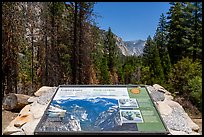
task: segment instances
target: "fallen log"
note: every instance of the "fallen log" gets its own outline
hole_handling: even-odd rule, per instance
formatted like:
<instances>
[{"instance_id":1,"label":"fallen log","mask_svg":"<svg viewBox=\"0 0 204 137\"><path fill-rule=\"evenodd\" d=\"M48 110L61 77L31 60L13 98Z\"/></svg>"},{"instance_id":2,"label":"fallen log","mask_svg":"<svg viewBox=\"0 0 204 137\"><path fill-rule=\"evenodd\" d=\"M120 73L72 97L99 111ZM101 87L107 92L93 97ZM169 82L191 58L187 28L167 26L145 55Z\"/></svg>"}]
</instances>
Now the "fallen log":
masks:
<instances>
[{"instance_id":1,"label":"fallen log","mask_svg":"<svg viewBox=\"0 0 204 137\"><path fill-rule=\"evenodd\" d=\"M10 93L9 95L4 97L3 103L3 107L5 110L14 111L19 111L25 106L29 104L28 100L30 97L30 96L22 94L20 94Z\"/></svg>"}]
</instances>

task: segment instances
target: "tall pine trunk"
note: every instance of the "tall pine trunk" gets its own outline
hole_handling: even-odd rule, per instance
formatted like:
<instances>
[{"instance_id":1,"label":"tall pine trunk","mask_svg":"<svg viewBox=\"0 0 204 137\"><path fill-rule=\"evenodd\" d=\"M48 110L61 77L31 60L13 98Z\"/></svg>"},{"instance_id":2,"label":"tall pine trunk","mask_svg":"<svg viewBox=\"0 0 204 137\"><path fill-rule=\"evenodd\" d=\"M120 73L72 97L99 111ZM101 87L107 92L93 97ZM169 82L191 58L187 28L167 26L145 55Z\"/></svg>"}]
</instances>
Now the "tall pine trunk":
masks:
<instances>
[{"instance_id":1,"label":"tall pine trunk","mask_svg":"<svg viewBox=\"0 0 204 137\"><path fill-rule=\"evenodd\" d=\"M80 2L79 17L79 32L80 30L79 35L79 46L78 44L79 50L78 54L79 58L78 71L78 83L81 84L82 84L83 80L84 75L83 77L82 73L82 51L83 53L82 48L82 32L83 34L82 27L82 20L83 22L82 15L82 11L83 13L82 9L83 11L82 6L82 2Z\"/></svg>"},{"instance_id":2,"label":"tall pine trunk","mask_svg":"<svg viewBox=\"0 0 204 137\"><path fill-rule=\"evenodd\" d=\"M77 57L76 53L77 55L77 14L78 4L79 3L75 2L74 18L74 39L73 43L72 47L73 45L72 52L72 58L73 56L72 62L73 66L72 70L73 84L78 84L77 79L78 75L77 74L77 61L78 61Z\"/></svg>"}]
</instances>

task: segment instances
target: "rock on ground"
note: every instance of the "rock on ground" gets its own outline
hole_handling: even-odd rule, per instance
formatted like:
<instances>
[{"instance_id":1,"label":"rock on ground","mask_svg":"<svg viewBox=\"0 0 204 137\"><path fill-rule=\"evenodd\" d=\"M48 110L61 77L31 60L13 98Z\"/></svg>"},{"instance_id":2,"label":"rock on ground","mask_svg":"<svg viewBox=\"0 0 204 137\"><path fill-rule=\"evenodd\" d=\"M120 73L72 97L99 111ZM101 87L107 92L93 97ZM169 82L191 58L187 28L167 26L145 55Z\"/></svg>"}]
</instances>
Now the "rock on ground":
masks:
<instances>
[{"instance_id":1,"label":"rock on ground","mask_svg":"<svg viewBox=\"0 0 204 137\"><path fill-rule=\"evenodd\" d=\"M45 93L49 92L56 89L56 87L52 87L44 86L42 87L37 91L33 94L38 97Z\"/></svg>"},{"instance_id":2,"label":"rock on ground","mask_svg":"<svg viewBox=\"0 0 204 137\"><path fill-rule=\"evenodd\" d=\"M152 92L150 93L151 95L153 100L157 102L158 101L164 101L165 98L164 93L160 92Z\"/></svg>"},{"instance_id":3,"label":"rock on ground","mask_svg":"<svg viewBox=\"0 0 204 137\"><path fill-rule=\"evenodd\" d=\"M43 116L45 109L46 111L47 105L42 105L36 102L35 102L31 104L30 110L33 115L34 118L37 119L41 118Z\"/></svg>"},{"instance_id":4,"label":"rock on ground","mask_svg":"<svg viewBox=\"0 0 204 137\"><path fill-rule=\"evenodd\" d=\"M36 119L32 120L34 121L29 122L22 126L22 128L25 134L28 135L34 135L34 131L36 127L40 120L40 118Z\"/></svg>"},{"instance_id":5,"label":"rock on ground","mask_svg":"<svg viewBox=\"0 0 204 137\"><path fill-rule=\"evenodd\" d=\"M9 135L27 135L22 131L18 132L16 132Z\"/></svg>"},{"instance_id":6,"label":"rock on ground","mask_svg":"<svg viewBox=\"0 0 204 137\"><path fill-rule=\"evenodd\" d=\"M164 88L158 84L154 84L153 86L156 90L164 93L168 95L171 95L171 93Z\"/></svg>"},{"instance_id":7,"label":"rock on ground","mask_svg":"<svg viewBox=\"0 0 204 137\"><path fill-rule=\"evenodd\" d=\"M20 112L16 118L12 121L10 122L8 128L7 126L3 132L4 135L33 135L36 127L45 111L51 99L55 92L56 87L44 87L42 88L36 92L37 97L30 98L30 96L27 100L31 99L29 101L31 104L26 105Z\"/></svg>"},{"instance_id":8,"label":"rock on ground","mask_svg":"<svg viewBox=\"0 0 204 137\"><path fill-rule=\"evenodd\" d=\"M173 130L186 132L188 134L192 132L192 130L190 126L188 124L183 114L180 110L179 108L171 108L173 109L172 113L166 116L163 115L162 117L168 128L172 129Z\"/></svg>"},{"instance_id":9,"label":"rock on ground","mask_svg":"<svg viewBox=\"0 0 204 137\"><path fill-rule=\"evenodd\" d=\"M173 97L172 97L170 92L165 89L161 86L157 84L152 85L154 86L148 86L148 90L149 88L151 90L150 94L155 102L156 106L160 113L162 118L166 125L172 135L198 135L199 127L199 126L192 121L192 120L184 110L182 106L178 103L174 101L173 102ZM163 93L165 98L164 100L159 99L162 97L157 93Z\"/></svg>"},{"instance_id":10,"label":"rock on ground","mask_svg":"<svg viewBox=\"0 0 204 137\"><path fill-rule=\"evenodd\" d=\"M32 103L38 99L38 97L30 97L27 101L29 102L27 103Z\"/></svg>"},{"instance_id":11,"label":"rock on ground","mask_svg":"<svg viewBox=\"0 0 204 137\"><path fill-rule=\"evenodd\" d=\"M49 103L51 99L55 92L55 89L52 89L48 92L44 93L40 96L38 97L37 102L40 104L44 105Z\"/></svg>"},{"instance_id":12,"label":"rock on ground","mask_svg":"<svg viewBox=\"0 0 204 137\"><path fill-rule=\"evenodd\" d=\"M157 107L161 115L165 115L166 116L172 113L173 110L172 109L169 105L162 101L158 101L160 102L157 102L158 106L159 107Z\"/></svg>"},{"instance_id":13,"label":"rock on ground","mask_svg":"<svg viewBox=\"0 0 204 137\"><path fill-rule=\"evenodd\" d=\"M32 113L27 113L29 114L26 114L18 116L16 120L15 121L14 126L16 127L20 127L26 123L30 121L33 121L33 117Z\"/></svg>"},{"instance_id":14,"label":"rock on ground","mask_svg":"<svg viewBox=\"0 0 204 137\"><path fill-rule=\"evenodd\" d=\"M3 106L5 110L20 110L29 103L28 102L27 100L31 97L30 96L21 94L17 94L11 93L10 94L4 97Z\"/></svg>"}]
</instances>

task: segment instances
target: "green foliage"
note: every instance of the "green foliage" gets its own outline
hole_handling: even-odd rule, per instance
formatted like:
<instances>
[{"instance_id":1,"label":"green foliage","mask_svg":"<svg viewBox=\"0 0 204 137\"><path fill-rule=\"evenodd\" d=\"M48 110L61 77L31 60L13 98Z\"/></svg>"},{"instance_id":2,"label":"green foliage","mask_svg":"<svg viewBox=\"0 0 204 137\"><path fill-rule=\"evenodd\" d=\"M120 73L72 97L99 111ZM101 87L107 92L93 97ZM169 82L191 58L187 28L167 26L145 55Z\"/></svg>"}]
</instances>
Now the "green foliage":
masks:
<instances>
[{"instance_id":1,"label":"green foliage","mask_svg":"<svg viewBox=\"0 0 204 137\"><path fill-rule=\"evenodd\" d=\"M97 46L98 47L94 49L92 53L91 52L92 58L93 64L94 64L96 68L94 69L98 69L96 70L100 69L100 66L102 62L103 54L100 50L102 50L100 42Z\"/></svg>"},{"instance_id":2,"label":"green foliage","mask_svg":"<svg viewBox=\"0 0 204 137\"><path fill-rule=\"evenodd\" d=\"M148 60L152 58L151 56L153 51L153 48L152 43L153 43L151 38L149 35L148 38L147 38L145 46L143 50L143 64L147 66L147 65L151 63L151 60Z\"/></svg>"},{"instance_id":3,"label":"green foliage","mask_svg":"<svg viewBox=\"0 0 204 137\"><path fill-rule=\"evenodd\" d=\"M202 9L201 11L202 3L200 2L174 2L176 3L172 3L172 5L168 13L166 14L170 15L168 17L169 20L168 25L168 32L169 32L167 36L168 42L168 49L172 64L174 64L178 61L182 59L182 57L192 57L194 61L197 59L201 59L202 55L201 56L202 47L201 49L202 41L201 43L202 37L202 16Z\"/></svg>"},{"instance_id":4,"label":"green foliage","mask_svg":"<svg viewBox=\"0 0 204 137\"><path fill-rule=\"evenodd\" d=\"M191 100L202 112L202 77L198 76L196 76L192 79L189 79L188 81L188 85L191 98Z\"/></svg>"},{"instance_id":5,"label":"green foliage","mask_svg":"<svg viewBox=\"0 0 204 137\"><path fill-rule=\"evenodd\" d=\"M161 61L159 55L158 49L157 46L155 46L153 52L153 58L154 58L152 66L151 64L151 69L155 70L154 71L154 74L155 82L161 84L163 83L164 79L163 69L161 65Z\"/></svg>"},{"instance_id":6,"label":"green foliage","mask_svg":"<svg viewBox=\"0 0 204 137\"><path fill-rule=\"evenodd\" d=\"M104 47L104 43L102 39L100 38L99 29L95 26L94 25L92 29L94 36L94 43L95 43L93 47L93 50L91 54L91 58L97 72L100 73L101 72L98 72L100 69L100 65L101 67L102 60L104 53L103 54Z\"/></svg>"},{"instance_id":7,"label":"green foliage","mask_svg":"<svg viewBox=\"0 0 204 137\"><path fill-rule=\"evenodd\" d=\"M38 85L44 85L46 84L51 86L61 84L89 84L89 77L96 76L94 80L102 84L110 84L119 82L119 84L145 84L152 85L156 83L160 84L174 94L178 93L189 99L201 109L202 95L202 72L201 68L202 52L202 2L176 2L172 3L168 13L168 23L164 14L161 15L159 21L155 35L153 39L149 36L146 41L143 55L138 57L132 56L124 57L119 51L116 44L116 38L110 27L106 33L99 29L93 19L93 10L94 2L71 2L67 3L61 2L37 3L22 3L22 10L18 10L19 3L14 3L3 3L2 26L2 67L3 77L2 82L3 86L2 90L12 91L17 91L17 84L27 85L35 83ZM36 43L32 38L37 39L30 35L27 40L25 37L29 30L31 34L39 28L39 38ZM41 9L39 14L32 12L36 5ZM37 24L39 18L42 23Z\"/></svg>"},{"instance_id":8,"label":"green foliage","mask_svg":"<svg viewBox=\"0 0 204 137\"><path fill-rule=\"evenodd\" d=\"M184 19L183 20L184 14L183 10L184 8L184 4L180 2L177 2L173 3L168 13L167 12L168 16L169 14L168 19L170 19L168 23L168 32L169 30L168 39L168 46L170 57L173 65L175 63L182 58L185 54L187 42L188 42L186 37L185 26L184 24L186 23Z\"/></svg>"},{"instance_id":9,"label":"green foliage","mask_svg":"<svg viewBox=\"0 0 204 137\"><path fill-rule=\"evenodd\" d=\"M147 39L144 49L144 64L145 66L149 66L150 67L151 80L148 82L153 83L151 82L162 84L164 81L164 76L163 69L161 65L161 59L160 61L159 53L156 43L152 40L150 36Z\"/></svg>"},{"instance_id":10,"label":"green foliage","mask_svg":"<svg viewBox=\"0 0 204 137\"><path fill-rule=\"evenodd\" d=\"M164 65L163 65L165 77L168 78L168 83L165 83L165 88L170 91L175 95L179 94L179 95L183 96L187 100L191 100L195 105L201 109L201 101L202 103L201 96L202 92L201 91L202 87L200 79L202 74L201 66L202 54L202 41L201 43L202 37L202 2L174 2L169 4L173 5L169 9L167 20L168 18L167 31L167 43L166 43L171 62L173 66L170 70L169 74L166 73ZM167 69L168 65L166 64Z\"/></svg>"},{"instance_id":11,"label":"green foliage","mask_svg":"<svg viewBox=\"0 0 204 137\"><path fill-rule=\"evenodd\" d=\"M151 79L151 73L150 75L151 71L150 73L150 67L148 66L143 66L141 70L141 76L142 74L141 80L143 84L147 84L148 85L152 84L153 81Z\"/></svg>"},{"instance_id":12,"label":"green foliage","mask_svg":"<svg viewBox=\"0 0 204 137\"><path fill-rule=\"evenodd\" d=\"M61 73L61 79L63 82L64 83L68 83L67 80L68 80L71 73L71 65L69 61L71 57L69 52L70 48L70 46L68 45L63 44L59 44L59 50L60 54L59 55L60 65L62 72L61 71L62 75Z\"/></svg>"},{"instance_id":13,"label":"green foliage","mask_svg":"<svg viewBox=\"0 0 204 137\"><path fill-rule=\"evenodd\" d=\"M134 66L133 66L130 64L125 64L123 71L124 71L125 83L126 84L132 83L131 78L132 78L132 74L134 71Z\"/></svg>"},{"instance_id":14,"label":"green foliage","mask_svg":"<svg viewBox=\"0 0 204 137\"><path fill-rule=\"evenodd\" d=\"M110 77L108 69L107 60L104 56L102 59L101 67L100 65L101 75L101 84L110 84Z\"/></svg>"},{"instance_id":15,"label":"green foliage","mask_svg":"<svg viewBox=\"0 0 204 137\"><path fill-rule=\"evenodd\" d=\"M165 80L167 80L167 76L170 71L171 67L171 64L169 54L167 47L167 29L166 18L163 13L160 18L160 19L157 29L156 33L154 37L154 40L159 52L159 58L160 56L161 63L163 70L165 78Z\"/></svg>"},{"instance_id":16,"label":"green foliage","mask_svg":"<svg viewBox=\"0 0 204 137\"><path fill-rule=\"evenodd\" d=\"M124 72L122 66L120 65L117 69L118 78L119 84L124 84L125 83L124 76Z\"/></svg>"},{"instance_id":17,"label":"green foliage","mask_svg":"<svg viewBox=\"0 0 204 137\"><path fill-rule=\"evenodd\" d=\"M116 44L113 33L112 32L110 27L109 27L106 37L105 45L106 49L105 51L107 51L108 57L108 59L109 57L108 62L109 69L112 73L115 68L116 68L118 61L118 54Z\"/></svg>"},{"instance_id":18,"label":"green foliage","mask_svg":"<svg viewBox=\"0 0 204 137\"><path fill-rule=\"evenodd\" d=\"M26 39L23 39L19 42L21 43L20 46L21 44L19 51L20 52L18 58L19 63L20 61L19 70L19 75L18 79L20 82L21 84L21 82L24 83L31 81L31 70L30 72L31 68L30 70L31 62L31 55L32 57L30 50L30 49L26 48L30 46L29 45L28 41L24 40Z\"/></svg>"},{"instance_id":19,"label":"green foliage","mask_svg":"<svg viewBox=\"0 0 204 137\"><path fill-rule=\"evenodd\" d=\"M125 59L124 61L121 65L120 69L118 69L122 72L119 73L120 78L121 76L123 80L124 78L124 83L121 84L137 84L142 82L140 82L141 80L141 68L142 62L141 64L142 58L140 57L132 56L128 56L123 58Z\"/></svg>"},{"instance_id":20,"label":"green foliage","mask_svg":"<svg viewBox=\"0 0 204 137\"><path fill-rule=\"evenodd\" d=\"M189 90L188 81L196 76L200 76L202 75L202 71L200 62L199 61L193 62L191 58L190 60L187 56L187 58L183 58L182 60L178 61L178 63L173 66L172 71L169 75L169 83L172 87L171 91L174 92L181 94L179 95L185 94L189 94Z\"/></svg>"}]
</instances>

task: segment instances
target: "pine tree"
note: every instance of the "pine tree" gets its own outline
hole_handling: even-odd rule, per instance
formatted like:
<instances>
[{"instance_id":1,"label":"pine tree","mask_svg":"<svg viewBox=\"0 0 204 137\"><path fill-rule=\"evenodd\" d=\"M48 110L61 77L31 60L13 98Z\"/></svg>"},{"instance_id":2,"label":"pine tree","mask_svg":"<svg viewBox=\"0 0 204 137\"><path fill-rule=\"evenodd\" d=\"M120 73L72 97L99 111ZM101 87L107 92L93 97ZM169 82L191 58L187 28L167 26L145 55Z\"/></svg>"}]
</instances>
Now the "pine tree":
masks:
<instances>
[{"instance_id":1,"label":"pine tree","mask_svg":"<svg viewBox=\"0 0 204 137\"><path fill-rule=\"evenodd\" d=\"M41 87L42 85L55 86L62 84L78 84L76 83L84 84L88 84L90 80L90 72L92 63L91 56L92 50L96 42L93 31L93 21L92 19L94 2L75 2L77 3L70 2L69 4L62 2L47 2L43 3L39 2L21 2L17 3L9 2L3 2L2 27L2 41L3 39L2 48L2 75L3 73L2 85L3 95L12 92L16 93L20 90L29 91L24 94L32 94L32 90L27 90L32 86L34 91L36 91L36 86Z\"/></svg>"},{"instance_id":2,"label":"pine tree","mask_svg":"<svg viewBox=\"0 0 204 137\"><path fill-rule=\"evenodd\" d=\"M75 2L74 5L74 37L73 46L72 53L73 51L72 55L73 54L72 58L73 60L72 64L73 66L72 70L73 72L72 71L73 75L72 73L73 77L72 75L73 79L73 83L76 84L78 84L78 53L79 55L78 47L79 47L77 43L77 26L78 10L78 2Z\"/></svg>"},{"instance_id":3,"label":"pine tree","mask_svg":"<svg viewBox=\"0 0 204 137\"><path fill-rule=\"evenodd\" d=\"M49 11L48 6L49 3L43 3L43 10L42 14L43 28L43 43L45 51L44 59L41 60L44 60L45 64L44 62L44 67L42 66L41 65L42 69L42 76L43 76L42 80L42 84L44 85L48 85L48 60L49 56L48 58L49 54L48 49L49 49L48 44L48 9Z\"/></svg>"},{"instance_id":4,"label":"pine tree","mask_svg":"<svg viewBox=\"0 0 204 137\"><path fill-rule=\"evenodd\" d=\"M58 31L58 39L57 37L58 42L57 42L59 46L59 61L61 72L60 79L60 83L68 84L71 83L71 78L72 74L71 63L73 63L69 60L71 60L72 46L73 37L72 33L73 29L73 17L74 13L72 12L73 8L69 4L65 3L60 3L60 7L62 7L60 11L61 12L63 12L60 15L60 23L57 23L60 25Z\"/></svg>"},{"instance_id":5,"label":"pine tree","mask_svg":"<svg viewBox=\"0 0 204 137\"><path fill-rule=\"evenodd\" d=\"M72 52L70 59L71 59L72 80L73 84L88 84L88 83L90 79L90 74L91 68L90 70L91 62L91 55L93 43L91 31L91 19L94 3L92 2L71 2L69 7L73 7L71 11L73 14L73 22L72 20L73 25L73 29L72 33L73 38L72 41L73 41L71 50Z\"/></svg>"},{"instance_id":6,"label":"pine tree","mask_svg":"<svg viewBox=\"0 0 204 137\"><path fill-rule=\"evenodd\" d=\"M102 66L102 63L105 63L103 62L102 61L104 54L103 52L104 48L104 43L102 38L101 37L101 33L98 27L97 26L93 26L92 30L94 38L93 36L93 40L95 44L93 44L93 50L91 54L91 59L94 67L95 73L96 71L96 76L97 80L101 80L103 76L101 75L105 74L101 72L105 70L102 69L107 69L108 72L108 68ZM106 62L105 64L107 65Z\"/></svg>"},{"instance_id":7,"label":"pine tree","mask_svg":"<svg viewBox=\"0 0 204 137\"><path fill-rule=\"evenodd\" d=\"M143 61L144 65L146 65L146 66L152 62L149 60L151 58L152 48L152 40L150 36L148 36L148 37L145 44L143 52L143 56L144 60Z\"/></svg>"},{"instance_id":8,"label":"pine tree","mask_svg":"<svg viewBox=\"0 0 204 137\"><path fill-rule=\"evenodd\" d=\"M91 53L93 48L94 42L95 41L91 38L93 37L91 30L92 32L92 26L90 25L92 22L91 17L93 13L93 10L94 2L80 2L79 5L79 79L79 84L89 84L89 83L91 76L91 63L92 65L91 58Z\"/></svg>"},{"instance_id":9,"label":"pine tree","mask_svg":"<svg viewBox=\"0 0 204 137\"><path fill-rule=\"evenodd\" d=\"M195 59L201 59L202 47L202 13L202 3L200 2L186 2L185 5L185 21L187 22L186 25L186 30L188 35L187 35L190 42L189 43L187 50L189 57L192 57L193 61L197 60Z\"/></svg>"},{"instance_id":10,"label":"pine tree","mask_svg":"<svg viewBox=\"0 0 204 137\"><path fill-rule=\"evenodd\" d=\"M160 60L161 60L161 64L164 72L165 78L167 80L168 73L169 73L171 68L171 64L169 55L167 47L167 39L166 41L167 36L166 23L166 19L163 13L162 13L156 32L155 37L154 35L154 40L156 43L157 48L158 48Z\"/></svg>"},{"instance_id":11,"label":"pine tree","mask_svg":"<svg viewBox=\"0 0 204 137\"><path fill-rule=\"evenodd\" d=\"M183 11L184 7L184 4L180 2L175 2L177 3L169 3L173 6L171 6L169 12L167 12L168 16L167 19L169 19L168 26L168 37L167 35L168 41L168 49L172 65L173 64L175 63L182 58L182 56L186 56L186 51L187 47L186 47L189 42L189 41L186 36L186 33L184 25L184 15Z\"/></svg>"},{"instance_id":12,"label":"pine tree","mask_svg":"<svg viewBox=\"0 0 204 137\"><path fill-rule=\"evenodd\" d=\"M159 84L163 84L164 82L164 74L163 69L161 63L160 57L159 56L159 52L156 44L155 43L154 41L153 45L154 43L153 47L154 45L153 52L153 62L151 68L152 69L154 70L154 74L155 80L154 82L158 82Z\"/></svg>"},{"instance_id":13,"label":"pine tree","mask_svg":"<svg viewBox=\"0 0 204 137\"><path fill-rule=\"evenodd\" d=\"M159 56L159 52L154 40L152 40L150 36L148 36L144 49L143 54L144 62L144 66L148 66L150 69L150 75L152 79L148 82L151 84L156 83L163 83L164 77L163 69L161 65L160 57Z\"/></svg>"},{"instance_id":14,"label":"pine tree","mask_svg":"<svg viewBox=\"0 0 204 137\"><path fill-rule=\"evenodd\" d=\"M108 69L108 64L107 57L104 56L102 59L102 62L100 67L101 73L101 81L100 79L101 82L99 83L104 84L110 84L110 77Z\"/></svg>"},{"instance_id":15,"label":"pine tree","mask_svg":"<svg viewBox=\"0 0 204 137\"><path fill-rule=\"evenodd\" d=\"M193 58L194 62L197 58L201 58L202 49L201 48L202 43L201 45L202 35L201 37L202 31L202 16L202 10L201 12L202 3L200 2L194 2L196 3L190 2L178 2L174 3L171 3L172 5L168 13L169 14L168 19L169 19L168 26L168 47L170 56L172 63L175 63L184 57L189 57Z\"/></svg>"},{"instance_id":16,"label":"pine tree","mask_svg":"<svg viewBox=\"0 0 204 137\"><path fill-rule=\"evenodd\" d=\"M112 32L110 26L107 33L107 37L106 44L108 45L106 45L109 60L108 62L109 70L112 72L114 72L114 69L116 69L117 61L117 55L118 57L117 52L115 41L114 36Z\"/></svg>"},{"instance_id":17,"label":"pine tree","mask_svg":"<svg viewBox=\"0 0 204 137\"><path fill-rule=\"evenodd\" d=\"M23 37L22 30L22 22L21 18L22 18L21 10L19 10L20 3L18 2L3 2L2 5L2 92L3 90L2 95L7 94L13 92L13 93L17 93L18 78L19 66L19 47L21 47L22 43L22 35Z\"/></svg>"},{"instance_id":18,"label":"pine tree","mask_svg":"<svg viewBox=\"0 0 204 137\"><path fill-rule=\"evenodd\" d=\"M57 3L53 2L51 2L48 6L48 23L50 31L49 31L48 35L50 38L50 46L48 47L49 55L48 62L48 66L49 66L47 70L48 76L48 84L49 86L53 85L54 86L58 85L59 80L58 73L60 72L56 70L59 70L58 66L59 62L57 54L58 54L58 45L56 43L57 39L56 36L58 35L56 31L56 19L58 10L57 7Z\"/></svg>"}]
</instances>

